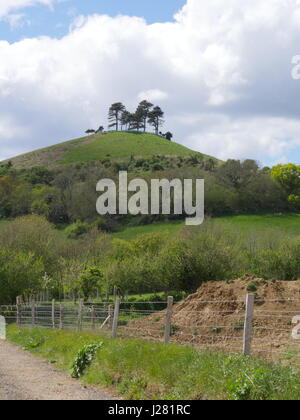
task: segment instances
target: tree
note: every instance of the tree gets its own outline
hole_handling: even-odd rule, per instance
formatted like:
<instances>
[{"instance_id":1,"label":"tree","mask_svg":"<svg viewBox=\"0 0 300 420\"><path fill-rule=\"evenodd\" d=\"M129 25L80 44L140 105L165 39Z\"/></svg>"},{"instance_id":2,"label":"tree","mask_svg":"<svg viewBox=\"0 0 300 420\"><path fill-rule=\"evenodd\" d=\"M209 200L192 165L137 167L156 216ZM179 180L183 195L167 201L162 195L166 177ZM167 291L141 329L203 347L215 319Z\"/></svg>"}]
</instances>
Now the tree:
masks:
<instances>
[{"instance_id":1,"label":"tree","mask_svg":"<svg viewBox=\"0 0 300 420\"><path fill-rule=\"evenodd\" d=\"M29 290L36 292L40 291L41 285L41 278L45 272L45 268L43 264L42 259L35 256L34 252L28 252L16 250L11 247L0 247L0 304L5 305L14 303L17 296L24 294Z\"/></svg>"},{"instance_id":2,"label":"tree","mask_svg":"<svg viewBox=\"0 0 300 420\"><path fill-rule=\"evenodd\" d=\"M84 132L87 134L94 134L95 132L95 130L93 129L89 129Z\"/></svg>"},{"instance_id":3,"label":"tree","mask_svg":"<svg viewBox=\"0 0 300 420\"><path fill-rule=\"evenodd\" d=\"M285 165L279 164L281 165L274 166L271 171L271 177L275 180L284 188L288 195L294 194L298 192L300 188L300 166L293 164L283 164Z\"/></svg>"},{"instance_id":4,"label":"tree","mask_svg":"<svg viewBox=\"0 0 300 420\"><path fill-rule=\"evenodd\" d=\"M154 127L156 135L158 135L159 131L159 129L164 123L163 116L164 118L164 113L160 107L158 106L156 106L149 114L148 119L148 123Z\"/></svg>"},{"instance_id":5,"label":"tree","mask_svg":"<svg viewBox=\"0 0 300 420\"><path fill-rule=\"evenodd\" d=\"M109 110L109 116L108 116L110 124L109 123L109 128L115 127L116 131L119 131L119 125L121 118L122 113L125 111L125 106L120 102L112 104Z\"/></svg>"},{"instance_id":6,"label":"tree","mask_svg":"<svg viewBox=\"0 0 300 420\"><path fill-rule=\"evenodd\" d=\"M234 160L230 159L223 164L218 170L217 176L221 180L222 184L226 184L236 189L236 190L240 190L244 188L257 176L259 169L257 162L250 160L246 160L242 162L238 160Z\"/></svg>"},{"instance_id":7,"label":"tree","mask_svg":"<svg viewBox=\"0 0 300 420\"><path fill-rule=\"evenodd\" d=\"M131 121L130 125L131 129L136 130L139 132L142 127L143 129L144 125L143 121L144 117L144 114L141 108L137 108L136 112L132 114L131 115Z\"/></svg>"},{"instance_id":8,"label":"tree","mask_svg":"<svg viewBox=\"0 0 300 420\"><path fill-rule=\"evenodd\" d=\"M140 122L142 123L142 127L145 133L147 126L147 121L149 117L150 111L153 107L153 104L146 100L143 100L139 105L137 109L136 113L139 118Z\"/></svg>"},{"instance_id":9,"label":"tree","mask_svg":"<svg viewBox=\"0 0 300 420\"><path fill-rule=\"evenodd\" d=\"M171 141L173 137L173 134L172 133L168 131L164 136L167 140Z\"/></svg>"},{"instance_id":10,"label":"tree","mask_svg":"<svg viewBox=\"0 0 300 420\"><path fill-rule=\"evenodd\" d=\"M124 126L127 130L128 129L131 121L131 118L132 114L128 111L125 109L122 113L120 121L121 123L121 124L122 131Z\"/></svg>"},{"instance_id":11,"label":"tree","mask_svg":"<svg viewBox=\"0 0 300 420\"><path fill-rule=\"evenodd\" d=\"M83 295L85 300L86 300L90 297L97 292L97 290L101 285L100 283L103 278L103 274L102 273L98 267L90 267L81 275L79 285L80 291L81 291Z\"/></svg>"},{"instance_id":12,"label":"tree","mask_svg":"<svg viewBox=\"0 0 300 420\"><path fill-rule=\"evenodd\" d=\"M96 132L97 133L102 133L104 131L104 127L102 126L100 126Z\"/></svg>"}]
</instances>

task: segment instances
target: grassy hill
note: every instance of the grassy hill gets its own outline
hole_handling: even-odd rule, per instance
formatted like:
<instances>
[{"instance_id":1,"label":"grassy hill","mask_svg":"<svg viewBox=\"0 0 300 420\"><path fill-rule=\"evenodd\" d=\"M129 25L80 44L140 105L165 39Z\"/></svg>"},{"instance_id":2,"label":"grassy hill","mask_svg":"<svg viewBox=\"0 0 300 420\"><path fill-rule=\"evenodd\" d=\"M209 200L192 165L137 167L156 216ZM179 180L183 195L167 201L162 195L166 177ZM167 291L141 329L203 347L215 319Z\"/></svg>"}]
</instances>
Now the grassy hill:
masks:
<instances>
[{"instance_id":1,"label":"grassy hill","mask_svg":"<svg viewBox=\"0 0 300 420\"><path fill-rule=\"evenodd\" d=\"M118 132L111 132L106 134L98 134L73 140L42 149L16 157L11 160L14 166L18 168L28 168L34 166L54 167L55 166L72 164L80 162L90 162L108 159L115 160L133 157L149 157L153 155L176 156L180 156L184 157L201 154L177 143L169 141L153 134ZM201 156L209 158L205 154Z\"/></svg>"}]
</instances>

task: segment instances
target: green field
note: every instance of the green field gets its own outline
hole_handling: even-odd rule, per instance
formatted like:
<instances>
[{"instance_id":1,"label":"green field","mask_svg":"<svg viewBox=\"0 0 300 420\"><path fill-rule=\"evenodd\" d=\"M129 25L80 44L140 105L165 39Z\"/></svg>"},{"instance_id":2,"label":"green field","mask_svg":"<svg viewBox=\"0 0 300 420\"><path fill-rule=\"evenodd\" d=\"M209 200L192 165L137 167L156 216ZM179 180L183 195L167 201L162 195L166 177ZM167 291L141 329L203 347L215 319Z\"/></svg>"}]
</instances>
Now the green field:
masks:
<instances>
[{"instance_id":1,"label":"green field","mask_svg":"<svg viewBox=\"0 0 300 420\"><path fill-rule=\"evenodd\" d=\"M163 232L171 234L175 234L180 232L180 231L184 226L184 222L179 222L175 222L163 223L158 223L147 225L132 227L128 227L118 232L112 233L112 237L120 239L128 240L135 239L137 236L149 233L159 233Z\"/></svg>"},{"instance_id":2,"label":"green field","mask_svg":"<svg viewBox=\"0 0 300 420\"><path fill-rule=\"evenodd\" d=\"M245 215L222 217L214 219L216 222L220 221L225 222L232 226L232 227L237 228L242 232L256 231L260 231L268 229L273 229L278 231L282 231L283 234L291 236L300 236L300 214L280 214L274 215L270 214L268 215Z\"/></svg>"},{"instance_id":3,"label":"green field","mask_svg":"<svg viewBox=\"0 0 300 420\"><path fill-rule=\"evenodd\" d=\"M117 392L120 397L126 399L149 400L208 400L212 399L226 400L300 400L300 378L298 370L279 366L253 358L201 351L196 349L178 345L172 345L166 346L161 343L154 343L140 340L120 339L112 340L106 337L90 333L75 333L42 329L21 329L11 325L8 329L8 339L35 354L45 358L63 370L71 372L71 368L79 351L87 344L102 343L91 366L83 374L82 379L85 383L107 387Z\"/></svg>"},{"instance_id":4,"label":"green field","mask_svg":"<svg viewBox=\"0 0 300 420\"><path fill-rule=\"evenodd\" d=\"M228 216L221 217L210 219L206 219L206 223L209 221L216 224L225 225L241 232L241 233L260 232L271 229L282 233L283 236L300 236L300 214L292 214L274 215L271 214L267 215L250 215ZM130 240L135 238L140 235L148 233L165 232L172 234L179 233L185 226L185 221L168 222L134 227L128 227L121 231L112 234L113 237L121 239Z\"/></svg>"}]
</instances>

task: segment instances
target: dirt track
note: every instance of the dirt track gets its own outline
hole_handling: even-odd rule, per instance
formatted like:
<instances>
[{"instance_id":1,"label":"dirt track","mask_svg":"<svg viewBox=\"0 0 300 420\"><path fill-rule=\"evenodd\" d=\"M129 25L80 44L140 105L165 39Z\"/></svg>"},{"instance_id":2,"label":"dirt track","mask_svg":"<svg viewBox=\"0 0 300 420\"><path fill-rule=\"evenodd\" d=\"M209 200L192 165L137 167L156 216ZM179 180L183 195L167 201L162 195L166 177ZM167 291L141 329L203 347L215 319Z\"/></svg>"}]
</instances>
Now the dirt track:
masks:
<instances>
[{"instance_id":1,"label":"dirt track","mask_svg":"<svg viewBox=\"0 0 300 420\"><path fill-rule=\"evenodd\" d=\"M25 352L14 345L0 339L0 400L108 400L114 398L105 391L90 387L86 388L78 381L70 377L65 373L59 371L42 359Z\"/></svg>"}]
</instances>

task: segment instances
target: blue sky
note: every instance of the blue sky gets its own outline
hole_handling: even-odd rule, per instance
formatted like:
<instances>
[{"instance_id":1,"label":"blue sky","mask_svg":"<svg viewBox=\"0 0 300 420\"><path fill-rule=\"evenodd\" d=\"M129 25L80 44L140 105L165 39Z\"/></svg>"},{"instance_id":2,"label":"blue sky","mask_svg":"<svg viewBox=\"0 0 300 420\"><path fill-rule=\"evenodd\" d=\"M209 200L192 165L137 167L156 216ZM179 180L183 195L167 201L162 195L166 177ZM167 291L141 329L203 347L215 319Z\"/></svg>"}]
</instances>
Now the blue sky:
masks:
<instances>
[{"instance_id":1,"label":"blue sky","mask_svg":"<svg viewBox=\"0 0 300 420\"><path fill-rule=\"evenodd\" d=\"M300 0L281 1L277 0L77 0L0 0L0 160L83 135L86 129L107 125L107 110L113 102L121 101L133 112L139 101L147 99L164 109L166 123L163 129L174 132L174 140L193 149L223 159L256 159L263 165L292 161L300 164L300 79L292 79L292 57L300 54Z\"/></svg>"},{"instance_id":2,"label":"blue sky","mask_svg":"<svg viewBox=\"0 0 300 420\"><path fill-rule=\"evenodd\" d=\"M65 35L68 31L70 25L76 16L80 15L101 14L107 14L111 16L115 16L119 14L142 17L146 19L148 23L172 21L174 14L185 4L185 0L82 0L63 0L49 7L42 5L30 6L13 13L24 14L19 26L12 28L8 22L0 22L0 39L4 39L10 42L14 42L26 37L34 37L42 35L46 35L59 38Z\"/></svg>"}]
</instances>

